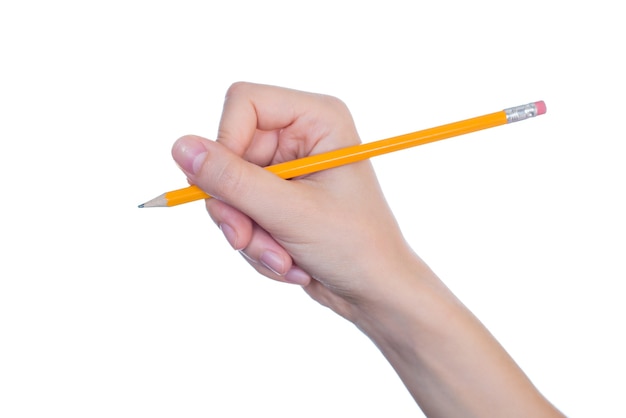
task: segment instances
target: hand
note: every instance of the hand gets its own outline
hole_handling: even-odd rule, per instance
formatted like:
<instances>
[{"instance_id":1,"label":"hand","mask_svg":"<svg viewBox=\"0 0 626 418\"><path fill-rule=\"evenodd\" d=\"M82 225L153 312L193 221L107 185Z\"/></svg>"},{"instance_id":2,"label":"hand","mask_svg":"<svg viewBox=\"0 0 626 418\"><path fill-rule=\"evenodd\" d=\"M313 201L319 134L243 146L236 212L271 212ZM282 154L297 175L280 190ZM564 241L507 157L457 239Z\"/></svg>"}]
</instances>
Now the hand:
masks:
<instances>
[{"instance_id":1,"label":"hand","mask_svg":"<svg viewBox=\"0 0 626 418\"><path fill-rule=\"evenodd\" d=\"M179 139L173 147L173 156L190 180L215 198L207 200L207 208L212 218L220 227L233 247L240 251L256 270L270 278L302 285L313 298L344 316L354 319L350 312L355 305L379 296L392 285L388 277L392 267L410 264L408 259L417 260L405 242L392 214L386 203L370 163L366 161L324 171L288 181L279 178L262 167L360 143L359 137L347 107L336 98L263 85L236 83L227 94L216 142L189 135Z\"/></svg>"},{"instance_id":2,"label":"hand","mask_svg":"<svg viewBox=\"0 0 626 418\"><path fill-rule=\"evenodd\" d=\"M344 104L335 98L268 86L239 83L232 86L227 96L216 142L189 135L177 140L172 155L191 181L215 198L207 200L207 209L234 248L240 251L257 271L273 279L300 284L315 299L353 322L376 343L427 415L440 416L562 416L537 390L492 336L412 251L405 242L378 184L370 163L366 161L331 169L288 181L279 178L262 167L359 143L359 138L349 112Z\"/></svg>"}]
</instances>

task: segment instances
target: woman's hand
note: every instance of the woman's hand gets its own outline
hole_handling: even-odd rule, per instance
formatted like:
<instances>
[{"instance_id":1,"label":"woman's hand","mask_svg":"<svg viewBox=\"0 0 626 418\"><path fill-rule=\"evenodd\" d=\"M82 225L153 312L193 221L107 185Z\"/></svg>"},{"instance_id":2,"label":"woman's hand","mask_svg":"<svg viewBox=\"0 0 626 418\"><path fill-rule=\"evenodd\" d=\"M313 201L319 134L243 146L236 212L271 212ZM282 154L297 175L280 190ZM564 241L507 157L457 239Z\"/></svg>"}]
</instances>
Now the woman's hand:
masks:
<instances>
[{"instance_id":1,"label":"woman's hand","mask_svg":"<svg viewBox=\"0 0 626 418\"><path fill-rule=\"evenodd\" d=\"M351 313L354 306L380 296L382 290L392 285L391 267L418 261L405 242L393 216L386 203L370 163L365 161L316 173L288 181L279 178L262 167L361 143L351 116L343 102L332 97L261 85L237 83L230 88L227 94L217 140L212 141L192 136L181 137L173 147L172 155L191 181L216 198L207 200L207 209L230 243L260 273L273 279L302 285L313 298L350 319L354 319Z\"/></svg>"},{"instance_id":2,"label":"woman's hand","mask_svg":"<svg viewBox=\"0 0 626 418\"><path fill-rule=\"evenodd\" d=\"M217 141L190 136L179 139L173 149L173 156L190 180L215 198L207 200L208 211L234 248L240 251L257 271L273 279L300 284L315 299L353 322L376 343L427 415L431 416L562 416L534 387L515 363L484 327L411 250L404 240L380 189L370 163L366 161L331 169L288 181L278 177L261 167L360 143L350 112L343 103L331 97L266 86L240 83L232 86L227 95Z\"/></svg>"}]
</instances>

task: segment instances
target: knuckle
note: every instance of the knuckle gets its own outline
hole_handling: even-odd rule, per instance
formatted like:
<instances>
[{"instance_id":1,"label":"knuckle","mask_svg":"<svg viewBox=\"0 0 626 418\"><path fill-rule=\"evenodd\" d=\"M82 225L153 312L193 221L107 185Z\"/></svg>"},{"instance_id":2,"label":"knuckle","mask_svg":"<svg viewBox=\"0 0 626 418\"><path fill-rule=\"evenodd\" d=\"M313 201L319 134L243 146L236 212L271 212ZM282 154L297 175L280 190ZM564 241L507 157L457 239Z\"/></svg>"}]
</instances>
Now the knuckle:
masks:
<instances>
[{"instance_id":1,"label":"knuckle","mask_svg":"<svg viewBox=\"0 0 626 418\"><path fill-rule=\"evenodd\" d=\"M321 98L325 106L334 113L342 117L351 115L349 109L345 102L338 98L334 96L328 95L321 95Z\"/></svg>"},{"instance_id":2,"label":"knuckle","mask_svg":"<svg viewBox=\"0 0 626 418\"><path fill-rule=\"evenodd\" d=\"M246 93L250 89L251 83L240 81L231 84L227 90L225 97L226 102L227 101L232 98Z\"/></svg>"}]
</instances>

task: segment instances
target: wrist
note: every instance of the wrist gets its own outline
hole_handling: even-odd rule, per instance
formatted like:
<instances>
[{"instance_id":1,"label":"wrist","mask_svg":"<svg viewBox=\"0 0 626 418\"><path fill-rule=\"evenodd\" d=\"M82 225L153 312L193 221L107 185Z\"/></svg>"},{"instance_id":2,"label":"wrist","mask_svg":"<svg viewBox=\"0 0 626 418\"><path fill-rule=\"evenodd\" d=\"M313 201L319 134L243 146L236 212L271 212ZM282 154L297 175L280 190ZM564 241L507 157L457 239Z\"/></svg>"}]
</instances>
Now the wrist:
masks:
<instances>
[{"instance_id":1,"label":"wrist","mask_svg":"<svg viewBox=\"0 0 626 418\"><path fill-rule=\"evenodd\" d=\"M394 269L385 271L385 280L377 280L379 288L371 292L374 296L367 300L361 301L355 310L353 323L382 349L389 345L396 347L404 345L414 348L415 340L419 340L419 334L437 325L438 317L450 315L445 311L459 307L460 303L440 280L417 255L412 255L410 262L397 265Z\"/></svg>"}]
</instances>

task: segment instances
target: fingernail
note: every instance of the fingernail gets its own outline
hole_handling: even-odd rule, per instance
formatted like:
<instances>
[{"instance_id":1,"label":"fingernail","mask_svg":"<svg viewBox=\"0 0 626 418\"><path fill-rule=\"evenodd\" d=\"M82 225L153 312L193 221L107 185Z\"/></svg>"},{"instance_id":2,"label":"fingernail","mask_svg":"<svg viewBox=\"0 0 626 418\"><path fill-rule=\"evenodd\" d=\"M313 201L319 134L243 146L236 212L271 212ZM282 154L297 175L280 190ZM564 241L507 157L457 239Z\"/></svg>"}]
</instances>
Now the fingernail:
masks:
<instances>
[{"instance_id":1,"label":"fingernail","mask_svg":"<svg viewBox=\"0 0 626 418\"><path fill-rule=\"evenodd\" d=\"M284 276L285 281L290 283L299 285L304 286L308 285L310 283L311 279L310 275L300 268L294 265Z\"/></svg>"},{"instance_id":2,"label":"fingernail","mask_svg":"<svg viewBox=\"0 0 626 418\"><path fill-rule=\"evenodd\" d=\"M172 150L172 156L179 166L187 173L194 175L198 173L202 166L207 154L206 149L199 139L192 137L186 136L178 139L175 143Z\"/></svg>"},{"instance_id":3,"label":"fingernail","mask_svg":"<svg viewBox=\"0 0 626 418\"><path fill-rule=\"evenodd\" d=\"M264 251L261 255L259 260L265 267L269 269L277 275L281 276L285 273L281 273L284 269L284 263L282 258L277 254L271 251Z\"/></svg>"},{"instance_id":4,"label":"fingernail","mask_svg":"<svg viewBox=\"0 0 626 418\"><path fill-rule=\"evenodd\" d=\"M233 228L229 225L225 223L221 223L219 226L220 229L225 236L230 245L236 250L240 250L243 248L238 247L238 235L234 228Z\"/></svg>"}]
</instances>

